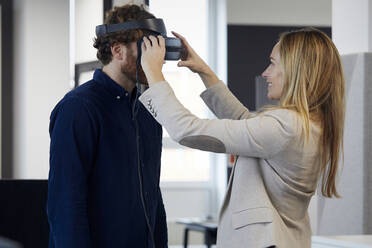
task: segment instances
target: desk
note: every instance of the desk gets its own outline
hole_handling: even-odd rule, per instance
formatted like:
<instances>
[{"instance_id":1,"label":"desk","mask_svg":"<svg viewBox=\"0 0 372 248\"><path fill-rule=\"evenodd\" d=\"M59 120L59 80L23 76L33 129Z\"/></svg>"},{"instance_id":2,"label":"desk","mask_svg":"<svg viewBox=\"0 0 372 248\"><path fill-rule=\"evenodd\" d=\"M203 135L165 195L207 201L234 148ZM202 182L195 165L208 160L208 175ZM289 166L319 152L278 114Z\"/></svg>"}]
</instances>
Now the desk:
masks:
<instances>
[{"instance_id":1,"label":"desk","mask_svg":"<svg viewBox=\"0 0 372 248\"><path fill-rule=\"evenodd\" d=\"M20 248L21 246L17 243L5 238L0 237L0 247L3 248Z\"/></svg>"},{"instance_id":2,"label":"desk","mask_svg":"<svg viewBox=\"0 0 372 248\"><path fill-rule=\"evenodd\" d=\"M341 236L313 236L312 239L312 248L326 248L330 247L335 248L372 248L372 235L343 235Z\"/></svg>"},{"instance_id":3,"label":"desk","mask_svg":"<svg viewBox=\"0 0 372 248\"><path fill-rule=\"evenodd\" d=\"M204 241L205 245L209 248L214 244L216 244L217 230L218 223L215 221L208 220L194 219L177 219L176 223L185 225L184 234L184 243L183 241L184 248L187 248L188 244L188 234L190 230L204 233Z\"/></svg>"}]
</instances>

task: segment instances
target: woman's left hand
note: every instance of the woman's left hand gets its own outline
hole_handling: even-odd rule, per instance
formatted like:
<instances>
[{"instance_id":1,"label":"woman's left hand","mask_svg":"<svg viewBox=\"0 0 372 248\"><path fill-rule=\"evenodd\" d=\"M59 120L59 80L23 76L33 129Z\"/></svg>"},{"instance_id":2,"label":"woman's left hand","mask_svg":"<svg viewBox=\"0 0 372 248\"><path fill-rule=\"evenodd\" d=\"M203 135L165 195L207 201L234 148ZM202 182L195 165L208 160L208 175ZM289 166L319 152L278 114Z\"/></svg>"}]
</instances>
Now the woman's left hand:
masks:
<instances>
[{"instance_id":1,"label":"woman's left hand","mask_svg":"<svg viewBox=\"0 0 372 248\"><path fill-rule=\"evenodd\" d=\"M149 38L143 36L142 51L141 62L142 68L146 76L149 86L162 81L165 81L164 77L162 73L162 67L164 63L165 53L166 49L165 48L165 39L160 35L156 37L151 35Z\"/></svg>"}]
</instances>

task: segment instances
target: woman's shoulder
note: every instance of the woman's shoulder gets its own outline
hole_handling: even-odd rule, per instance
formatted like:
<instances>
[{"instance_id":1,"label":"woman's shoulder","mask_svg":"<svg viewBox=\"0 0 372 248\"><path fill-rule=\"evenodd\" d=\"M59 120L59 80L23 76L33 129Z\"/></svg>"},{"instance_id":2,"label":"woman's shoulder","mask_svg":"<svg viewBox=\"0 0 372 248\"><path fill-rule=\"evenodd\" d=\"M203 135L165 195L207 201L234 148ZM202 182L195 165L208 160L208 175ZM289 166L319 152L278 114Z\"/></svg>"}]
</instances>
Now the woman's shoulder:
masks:
<instances>
[{"instance_id":1,"label":"woman's shoulder","mask_svg":"<svg viewBox=\"0 0 372 248\"><path fill-rule=\"evenodd\" d=\"M290 136L295 137L303 137L304 131L304 121L300 114L295 110L283 108L277 108L271 109L263 112L263 116L267 116L268 117L273 118L279 123L281 127L287 131ZM314 138L321 136L321 129L319 123L309 119L309 129L310 135Z\"/></svg>"},{"instance_id":2,"label":"woman's shoulder","mask_svg":"<svg viewBox=\"0 0 372 248\"><path fill-rule=\"evenodd\" d=\"M288 122L293 124L301 119L300 115L294 110L283 108L273 108L275 109L270 109L266 110L261 113L262 116L270 116L279 120L280 121Z\"/></svg>"},{"instance_id":3,"label":"woman's shoulder","mask_svg":"<svg viewBox=\"0 0 372 248\"><path fill-rule=\"evenodd\" d=\"M294 110L283 108L275 108L273 109L269 109L265 111L260 114L262 117L267 118L273 119L285 130L290 134L294 136L298 135L301 131L302 125L302 120L300 115Z\"/></svg>"}]
</instances>

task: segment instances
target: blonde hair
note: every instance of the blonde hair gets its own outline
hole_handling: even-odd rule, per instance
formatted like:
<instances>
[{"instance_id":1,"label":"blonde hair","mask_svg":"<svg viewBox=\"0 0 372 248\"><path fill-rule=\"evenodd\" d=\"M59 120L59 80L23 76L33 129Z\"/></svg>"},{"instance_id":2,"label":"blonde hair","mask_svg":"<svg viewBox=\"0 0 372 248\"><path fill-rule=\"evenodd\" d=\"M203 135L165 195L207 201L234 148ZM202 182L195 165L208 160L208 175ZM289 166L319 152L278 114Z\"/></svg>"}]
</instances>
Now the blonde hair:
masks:
<instances>
[{"instance_id":1,"label":"blonde hair","mask_svg":"<svg viewBox=\"0 0 372 248\"><path fill-rule=\"evenodd\" d=\"M309 137L310 119L319 123L322 129L322 133L320 147L321 177L322 175L322 194L327 197L340 197L336 189L336 179L340 152L343 156L343 136L345 104L344 100L345 88L344 76L340 56L335 46L329 37L324 33L314 28L307 28L282 34L279 39L279 53L284 75L284 83L279 107L295 110L301 117L303 121L303 128L306 141Z\"/></svg>"}]
</instances>

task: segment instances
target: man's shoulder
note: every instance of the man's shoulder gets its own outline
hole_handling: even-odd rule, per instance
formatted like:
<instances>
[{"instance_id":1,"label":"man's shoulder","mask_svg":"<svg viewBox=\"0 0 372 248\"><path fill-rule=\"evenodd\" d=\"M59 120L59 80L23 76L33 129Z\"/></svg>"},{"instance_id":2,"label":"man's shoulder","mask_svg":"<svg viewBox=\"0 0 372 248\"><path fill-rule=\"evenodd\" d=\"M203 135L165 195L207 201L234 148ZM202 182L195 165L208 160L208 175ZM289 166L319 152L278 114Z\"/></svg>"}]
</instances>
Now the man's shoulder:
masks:
<instances>
[{"instance_id":1,"label":"man's shoulder","mask_svg":"<svg viewBox=\"0 0 372 248\"><path fill-rule=\"evenodd\" d=\"M73 115L77 116L80 114L88 113L91 117L95 111L95 103L97 96L99 92L96 85L93 80L92 80L72 90L65 94L63 98L56 104L51 113L50 118L51 120L58 115Z\"/></svg>"},{"instance_id":2,"label":"man's shoulder","mask_svg":"<svg viewBox=\"0 0 372 248\"><path fill-rule=\"evenodd\" d=\"M71 110L76 109L80 107L84 107L85 108L90 109L94 107L94 99L98 97L99 95L99 90L97 85L94 80L91 80L73 89L64 95L64 97L57 103L52 112L52 113L61 108L62 106L71 108Z\"/></svg>"},{"instance_id":3,"label":"man's shoulder","mask_svg":"<svg viewBox=\"0 0 372 248\"><path fill-rule=\"evenodd\" d=\"M56 105L53 109L50 116L50 120L52 121L57 118L57 116L64 118L73 118L77 116L81 115L85 112L87 112L87 108L85 102L84 104L84 100L74 95L66 94Z\"/></svg>"},{"instance_id":4,"label":"man's shoulder","mask_svg":"<svg viewBox=\"0 0 372 248\"><path fill-rule=\"evenodd\" d=\"M77 97L88 100L98 96L100 91L99 86L95 80L91 80L75 88L66 94L65 97L74 96L72 97Z\"/></svg>"}]
</instances>

